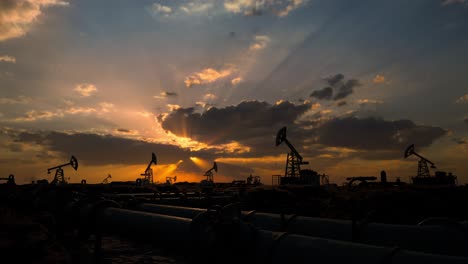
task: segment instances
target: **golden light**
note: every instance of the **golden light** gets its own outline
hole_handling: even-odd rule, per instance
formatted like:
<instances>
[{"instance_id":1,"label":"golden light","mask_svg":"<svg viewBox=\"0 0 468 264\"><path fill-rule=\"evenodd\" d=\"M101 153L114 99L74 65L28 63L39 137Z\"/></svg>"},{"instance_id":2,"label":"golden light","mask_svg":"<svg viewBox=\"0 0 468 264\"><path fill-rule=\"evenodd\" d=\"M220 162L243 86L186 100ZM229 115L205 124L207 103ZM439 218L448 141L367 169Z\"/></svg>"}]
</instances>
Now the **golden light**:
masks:
<instances>
[{"instance_id":1,"label":"golden light","mask_svg":"<svg viewBox=\"0 0 468 264\"><path fill-rule=\"evenodd\" d=\"M180 164L183 163L183 160L179 160L177 163L171 164L162 165L158 166L158 169L156 173L158 179L162 180L164 182L167 176L168 177L172 177L174 173L177 169Z\"/></svg>"},{"instance_id":2,"label":"golden light","mask_svg":"<svg viewBox=\"0 0 468 264\"><path fill-rule=\"evenodd\" d=\"M206 169L210 168L210 163L209 165L208 161L202 159L197 157L190 157L190 160L198 167L202 169Z\"/></svg>"}]
</instances>

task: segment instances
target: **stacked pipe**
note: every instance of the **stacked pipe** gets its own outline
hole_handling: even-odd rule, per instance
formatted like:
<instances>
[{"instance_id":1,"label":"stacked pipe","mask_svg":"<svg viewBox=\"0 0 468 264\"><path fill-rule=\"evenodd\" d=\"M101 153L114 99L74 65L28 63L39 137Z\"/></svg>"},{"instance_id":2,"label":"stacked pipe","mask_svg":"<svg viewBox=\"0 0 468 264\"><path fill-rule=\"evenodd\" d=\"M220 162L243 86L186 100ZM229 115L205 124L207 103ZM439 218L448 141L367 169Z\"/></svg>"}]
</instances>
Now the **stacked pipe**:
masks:
<instances>
[{"instance_id":1,"label":"stacked pipe","mask_svg":"<svg viewBox=\"0 0 468 264\"><path fill-rule=\"evenodd\" d=\"M241 212L242 220L250 224L259 229L277 231L287 231L288 233L350 242L354 242L378 246L394 247L421 252L460 256L468 256L468 243L466 230L467 224L461 223L455 223L450 225L441 223L414 226L408 225L397 225L374 223L353 223L353 221L308 217L304 217L292 215L279 215L252 211L250 212ZM152 204L147 204L143 203L136 206L136 210L148 212L175 216L187 218L194 218L198 215L204 213L205 209Z\"/></svg>"}]
</instances>

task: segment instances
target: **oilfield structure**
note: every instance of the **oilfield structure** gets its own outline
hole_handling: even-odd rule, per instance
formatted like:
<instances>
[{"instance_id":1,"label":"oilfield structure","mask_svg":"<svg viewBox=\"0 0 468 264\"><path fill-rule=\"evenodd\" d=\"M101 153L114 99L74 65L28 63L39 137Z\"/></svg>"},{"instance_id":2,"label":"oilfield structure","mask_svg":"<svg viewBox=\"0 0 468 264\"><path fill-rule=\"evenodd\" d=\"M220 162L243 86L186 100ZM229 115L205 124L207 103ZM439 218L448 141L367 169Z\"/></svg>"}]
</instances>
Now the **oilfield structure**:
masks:
<instances>
[{"instance_id":1,"label":"oilfield structure","mask_svg":"<svg viewBox=\"0 0 468 264\"><path fill-rule=\"evenodd\" d=\"M100 263L124 262L128 249L115 253L115 241L132 241L133 248L151 248L152 254L168 258L170 263L344 263L468 263L468 186L458 186L456 175L438 170L432 176L429 168L436 169L435 163L415 151L415 145L408 146L403 152L402 159L418 157L417 174L407 183L398 178L392 183L383 169L379 176L360 176L348 177L344 185L331 184L326 174L302 168L307 163L292 143L294 139L287 138L287 127L278 130L274 143L276 147L287 147L284 174L271 176L271 185L263 183L261 176L249 175L245 179L226 183L216 181L216 174L223 169L216 161L200 177L200 182L182 182L176 175L166 177L163 183L155 182L159 157L153 152L145 169L134 181L114 182L110 173L99 184L87 184L86 179L74 184L64 175L67 169L78 170L79 159L72 155L69 162L46 169L48 173L55 171L53 180L39 180L30 184L17 185L13 174L0 179L0 213L6 239L0 239L6 249L4 254L27 262Z\"/></svg>"}]
</instances>

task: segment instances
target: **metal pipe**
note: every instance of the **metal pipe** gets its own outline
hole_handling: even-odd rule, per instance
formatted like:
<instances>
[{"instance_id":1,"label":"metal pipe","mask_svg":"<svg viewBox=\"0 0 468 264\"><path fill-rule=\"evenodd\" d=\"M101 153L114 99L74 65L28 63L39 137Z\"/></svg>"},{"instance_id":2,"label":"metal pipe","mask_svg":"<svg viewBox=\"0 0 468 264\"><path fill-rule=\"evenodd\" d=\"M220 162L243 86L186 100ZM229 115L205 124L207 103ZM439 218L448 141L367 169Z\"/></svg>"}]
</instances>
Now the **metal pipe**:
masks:
<instances>
[{"instance_id":1,"label":"metal pipe","mask_svg":"<svg viewBox=\"0 0 468 264\"><path fill-rule=\"evenodd\" d=\"M257 234L255 247L258 251L256 258L257 263L269 263L276 264L291 263L304 264L313 262L316 263L327 263L331 264L354 263L367 264L384 263L407 264L414 263L437 264L455 264L468 263L468 259L460 257L434 255L408 251L395 248L374 246L327 239L292 234L271 232L271 231L260 230Z\"/></svg>"},{"instance_id":2,"label":"metal pipe","mask_svg":"<svg viewBox=\"0 0 468 264\"><path fill-rule=\"evenodd\" d=\"M242 219L257 228L262 229L276 231L286 231L290 233L346 241L352 241L367 244L382 246L397 246L401 248L422 252L452 255L468 256L468 251L464 249L468 247L468 242L465 231L451 227L433 225L427 226L397 225L374 223L358 224L357 228L353 230L352 221L310 217L305 217L290 215L283 215L254 212L256 211L248 212L242 211ZM136 209L140 210L191 218L203 212L206 209L146 204L142 204Z\"/></svg>"},{"instance_id":3,"label":"metal pipe","mask_svg":"<svg viewBox=\"0 0 468 264\"><path fill-rule=\"evenodd\" d=\"M345 262L366 264L385 263L407 264L412 263L434 263L455 264L468 263L468 259L450 256L440 256L406 251L388 247L381 247L307 236L254 229L249 225L226 217L221 209L218 220L211 222L212 217L218 215L211 211L198 215L194 220L186 218L108 207L104 207L109 201L100 202L89 212L96 211L85 215L95 219L97 233L108 232L114 234L129 235L144 240L190 249L202 253L199 257L208 258L219 253L223 257L231 255L223 255L226 251L238 258L244 258L248 256L254 256L256 263L299 263L311 263L310 255L316 263L324 262L341 264ZM223 248L223 253L215 250L208 255L203 253L211 248ZM230 247L226 247L226 241L230 242ZM206 249L201 252L199 245ZM230 241L231 237L239 240ZM246 253L245 249L252 249Z\"/></svg>"},{"instance_id":4,"label":"metal pipe","mask_svg":"<svg viewBox=\"0 0 468 264\"><path fill-rule=\"evenodd\" d=\"M162 241L166 244L183 244L188 242L190 237L190 228L192 219L171 216L144 212L135 211L117 208L105 208L96 214L97 229L100 232L106 232L115 233L128 236L137 236L139 240Z\"/></svg>"},{"instance_id":5,"label":"metal pipe","mask_svg":"<svg viewBox=\"0 0 468 264\"><path fill-rule=\"evenodd\" d=\"M144 203L142 204L137 205L135 209L141 211L154 213L174 216L188 218L192 219L201 213L206 212L206 209L196 208L192 208L176 206L169 205L153 204Z\"/></svg>"}]
</instances>

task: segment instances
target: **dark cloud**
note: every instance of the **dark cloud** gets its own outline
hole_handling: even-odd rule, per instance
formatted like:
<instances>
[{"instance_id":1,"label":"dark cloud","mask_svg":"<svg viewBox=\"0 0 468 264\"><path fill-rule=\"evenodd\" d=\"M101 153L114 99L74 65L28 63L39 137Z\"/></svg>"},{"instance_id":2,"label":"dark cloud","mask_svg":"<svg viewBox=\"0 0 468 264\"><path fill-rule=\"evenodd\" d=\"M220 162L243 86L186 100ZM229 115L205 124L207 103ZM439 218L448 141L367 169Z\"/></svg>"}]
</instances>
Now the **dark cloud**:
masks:
<instances>
[{"instance_id":1,"label":"dark cloud","mask_svg":"<svg viewBox=\"0 0 468 264\"><path fill-rule=\"evenodd\" d=\"M347 81L339 87L338 91L334 97L333 100L337 100L345 98L353 93L353 88L361 85L358 80L354 79L352 79Z\"/></svg>"},{"instance_id":2,"label":"dark cloud","mask_svg":"<svg viewBox=\"0 0 468 264\"><path fill-rule=\"evenodd\" d=\"M7 146L9 150L9 151L14 152L22 152L23 150L23 146L21 144L17 144L13 143L8 145Z\"/></svg>"},{"instance_id":3,"label":"dark cloud","mask_svg":"<svg viewBox=\"0 0 468 264\"><path fill-rule=\"evenodd\" d=\"M465 117L464 120L464 122L468 124L468 117Z\"/></svg>"},{"instance_id":4,"label":"dark cloud","mask_svg":"<svg viewBox=\"0 0 468 264\"><path fill-rule=\"evenodd\" d=\"M464 145L468 144L468 139L460 138L452 138L452 140L456 143L460 145Z\"/></svg>"},{"instance_id":5,"label":"dark cloud","mask_svg":"<svg viewBox=\"0 0 468 264\"><path fill-rule=\"evenodd\" d=\"M329 76L331 77L326 78L326 82L327 81L329 85L334 86L341 82L344 78L344 75L340 73L333 76Z\"/></svg>"},{"instance_id":6,"label":"dark cloud","mask_svg":"<svg viewBox=\"0 0 468 264\"><path fill-rule=\"evenodd\" d=\"M333 94L333 89L330 87L329 87L322 88L324 89L314 91L310 96L310 97L314 97L318 99L323 100L321 99L329 100L332 98Z\"/></svg>"},{"instance_id":7,"label":"dark cloud","mask_svg":"<svg viewBox=\"0 0 468 264\"><path fill-rule=\"evenodd\" d=\"M255 7L253 7L253 8L244 12L244 16L259 16L263 15L263 10Z\"/></svg>"},{"instance_id":8,"label":"dark cloud","mask_svg":"<svg viewBox=\"0 0 468 264\"><path fill-rule=\"evenodd\" d=\"M287 136L300 153L312 157L326 153L325 147L342 147L360 150L359 154L351 155L363 155L368 159L372 159L375 155L385 158L395 158L401 156L401 152L410 144L414 144L419 147L427 147L434 141L446 134L445 130L439 127L435 127L418 125L409 120L387 121L382 119L370 118L361 119L354 117L324 119L319 116L312 116L304 121L298 118L309 109L310 105L295 105L289 102L273 105L263 102L252 101L254 102L244 102L236 106L231 106L224 108L212 108L202 113L196 113L193 108L179 109L172 112L164 118L159 118L161 124L164 129L180 136L186 136L195 140L211 144L227 143L234 140L251 148L251 152L238 155L245 156L274 155L285 151L285 147L274 148L274 139L279 128L286 125L288 129Z\"/></svg>"},{"instance_id":9,"label":"dark cloud","mask_svg":"<svg viewBox=\"0 0 468 264\"><path fill-rule=\"evenodd\" d=\"M287 101L272 105L266 102L252 101L247 101L235 106L229 106L225 108L219 108L213 107L201 113L196 113L193 108L182 108L175 110L164 118L160 117L159 119L163 128L179 136L186 136L199 141L213 144L228 143L234 140L241 142L250 141L256 138L261 138L270 135L275 134L276 130L286 125L293 126L296 119L310 109L311 104L304 104L296 105Z\"/></svg>"},{"instance_id":10,"label":"dark cloud","mask_svg":"<svg viewBox=\"0 0 468 264\"><path fill-rule=\"evenodd\" d=\"M344 106L348 103L345 101L339 101L337 104L338 107Z\"/></svg>"},{"instance_id":11,"label":"dark cloud","mask_svg":"<svg viewBox=\"0 0 468 264\"><path fill-rule=\"evenodd\" d=\"M15 135L15 141L17 142L38 144L45 147L49 150L59 152L65 157L74 155L78 158L80 162L90 165L123 164L139 164L147 162L150 158L151 152L155 152L158 156L158 160L161 164L174 163L181 159L187 159L190 155L190 151L171 145L153 143L137 140L126 139L109 135L85 134L84 133L74 134L68 134L57 132L46 132L30 133L25 132Z\"/></svg>"},{"instance_id":12,"label":"dark cloud","mask_svg":"<svg viewBox=\"0 0 468 264\"><path fill-rule=\"evenodd\" d=\"M118 128L117 131L119 132L126 133L130 133L131 131L127 129L122 128Z\"/></svg>"},{"instance_id":13,"label":"dark cloud","mask_svg":"<svg viewBox=\"0 0 468 264\"><path fill-rule=\"evenodd\" d=\"M317 143L323 144L328 146L343 147L355 149L372 150L402 150L410 144L414 144L418 147L424 147L429 146L432 142L446 134L447 131L439 127L424 126L415 124L409 120L387 121L380 119L373 118L359 119L355 117L350 117L341 119L337 118L328 121L323 124L315 131L318 137Z\"/></svg>"},{"instance_id":14,"label":"dark cloud","mask_svg":"<svg viewBox=\"0 0 468 264\"><path fill-rule=\"evenodd\" d=\"M168 97L175 97L179 95L175 92L164 91L160 94L163 96Z\"/></svg>"},{"instance_id":15,"label":"dark cloud","mask_svg":"<svg viewBox=\"0 0 468 264\"><path fill-rule=\"evenodd\" d=\"M314 91L309 97L314 97L321 100L330 100L333 98L333 100L339 100L345 98L350 95L354 92L354 88L361 85L357 79L351 79L344 81L345 76L341 73L334 75L325 79L330 86L322 89Z\"/></svg>"}]
</instances>

